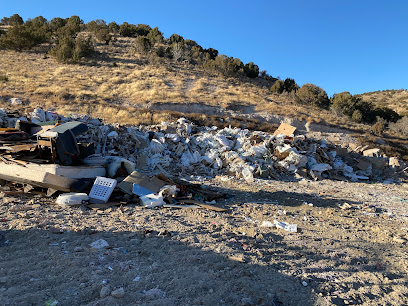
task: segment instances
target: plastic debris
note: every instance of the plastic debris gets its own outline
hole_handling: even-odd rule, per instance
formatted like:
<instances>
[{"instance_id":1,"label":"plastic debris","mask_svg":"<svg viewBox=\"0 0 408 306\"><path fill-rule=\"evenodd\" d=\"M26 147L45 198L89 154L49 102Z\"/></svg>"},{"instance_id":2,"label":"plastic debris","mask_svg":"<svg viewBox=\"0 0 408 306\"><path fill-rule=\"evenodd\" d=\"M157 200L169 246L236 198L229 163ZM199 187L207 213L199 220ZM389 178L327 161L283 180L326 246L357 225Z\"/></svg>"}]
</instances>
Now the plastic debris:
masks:
<instances>
[{"instance_id":1,"label":"plastic debris","mask_svg":"<svg viewBox=\"0 0 408 306\"><path fill-rule=\"evenodd\" d=\"M297 232L297 224L291 224L286 222L274 220L274 224L278 229L282 229L289 232Z\"/></svg>"}]
</instances>

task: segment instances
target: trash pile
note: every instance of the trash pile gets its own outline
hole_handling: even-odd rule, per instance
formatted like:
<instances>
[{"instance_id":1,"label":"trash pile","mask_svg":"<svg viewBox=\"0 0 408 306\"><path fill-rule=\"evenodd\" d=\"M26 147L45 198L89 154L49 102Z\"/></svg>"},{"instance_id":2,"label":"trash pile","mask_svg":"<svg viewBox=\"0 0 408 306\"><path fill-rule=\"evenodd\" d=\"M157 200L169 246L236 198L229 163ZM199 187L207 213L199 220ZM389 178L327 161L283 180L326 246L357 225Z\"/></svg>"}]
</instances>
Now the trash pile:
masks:
<instances>
[{"instance_id":1,"label":"trash pile","mask_svg":"<svg viewBox=\"0 0 408 306\"><path fill-rule=\"evenodd\" d=\"M180 189L175 182L169 183L167 178L158 179L157 174L164 174L169 177L181 177L189 175L211 177L222 174L227 174L251 183L258 177L265 178L279 179L289 176L303 177L315 180L328 179L357 181L362 180L382 180L395 177L407 171L407 166L397 158L382 156L380 150L354 146L340 147L323 141L317 141L296 133L296 128L283 122L274 134L229 127L220 129L216 127L196 126L183 117L172 123L164 122L160 125L140 126L122 126L118 124L105 124L100 120L84 115L72 114L66 117L37 107L33 112L22 115L15 111L0 109L0 156L1 163L0 178L8 181L48 188L51 195L57 191L72 192L83 191L90 181L93 185L89 198L107 202L115 187L128 195L137 195L142 203L148 207L161 206L164 198L176 197ZM80 200L73 201L70 197L58 200L62 203L89 201L83 194L75 196ZM167 201L167 205L174 204L174 201Z\"/></svg>"}]
</instances>

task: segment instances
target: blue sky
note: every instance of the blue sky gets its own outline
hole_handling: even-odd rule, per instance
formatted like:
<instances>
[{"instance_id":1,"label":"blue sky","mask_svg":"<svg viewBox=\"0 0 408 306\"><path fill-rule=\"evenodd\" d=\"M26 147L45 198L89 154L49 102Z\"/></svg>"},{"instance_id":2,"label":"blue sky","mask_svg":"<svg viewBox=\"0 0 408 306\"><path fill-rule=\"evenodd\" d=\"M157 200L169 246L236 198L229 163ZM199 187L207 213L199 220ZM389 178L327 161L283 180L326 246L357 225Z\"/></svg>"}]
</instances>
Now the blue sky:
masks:
<instances>
[{"instance_id":1,"label":"blue sky","mask_svg":"<svg viewBox=\"0 0 408 306\"><path fill-rule=\"evenodd\" d=\"M192 1L104 1L74 1L16 1L0 1L0 17L7 16L17 13L25 19L41 15L48 19L78 15L86 22L97 19L103 19L108 22L115 21L119 24L125 21L135 24L141 23L159 27L166 38L175 33L194 40L205 48L211 47L216 49L222 54L239 58L245 63L252 61L272 76L284 79L288 77L293 78L299 84L312 83L321 87L330 95L344 91L349 91L353 94L379 90L408 88L408 0L341 0L239 1L222 0Z\"/></svg>"}]
</instances>

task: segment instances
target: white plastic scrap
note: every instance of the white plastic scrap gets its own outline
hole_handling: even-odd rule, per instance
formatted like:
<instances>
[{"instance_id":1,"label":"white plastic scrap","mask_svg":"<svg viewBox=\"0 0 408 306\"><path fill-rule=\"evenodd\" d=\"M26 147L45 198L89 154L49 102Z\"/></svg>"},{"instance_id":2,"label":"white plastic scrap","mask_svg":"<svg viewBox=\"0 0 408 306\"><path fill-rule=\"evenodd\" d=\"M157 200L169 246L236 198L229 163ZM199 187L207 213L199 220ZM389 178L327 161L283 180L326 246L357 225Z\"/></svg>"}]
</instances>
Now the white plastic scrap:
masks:
<instances>
[{"instance_id":1,"label":"white plastic scrap","mask_svg":"<svg viewBox=\"0 0 408 306\"><path fill-rule=\"evenodd\" d=\"M291 224L286 222L274 220L274 224L277 228L282 229L289 232L297 232L297 224Z\"/></svg>"}]
</instances>

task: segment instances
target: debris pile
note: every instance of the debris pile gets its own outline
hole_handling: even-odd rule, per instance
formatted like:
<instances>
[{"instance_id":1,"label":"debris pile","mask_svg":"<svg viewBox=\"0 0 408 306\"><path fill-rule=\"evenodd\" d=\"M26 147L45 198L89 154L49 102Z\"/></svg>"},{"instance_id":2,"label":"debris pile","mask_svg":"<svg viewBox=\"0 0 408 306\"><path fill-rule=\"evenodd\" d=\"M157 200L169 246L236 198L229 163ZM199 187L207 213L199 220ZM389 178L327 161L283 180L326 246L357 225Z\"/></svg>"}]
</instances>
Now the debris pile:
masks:
<instances>
[{"instance_id":1,"label":"debris pile","mask_svg":"<svg viewBox=\"0 0 408 306\"><path fill-rule=\"evenodd\" d=\"M221 174L227 174L252 183L256 177L279 179L289 176L304 177L316 180L325 179L348 180L383 180L387 178L396 177L408 168L402 161L392 157L381 156L380 150L354 146L340 147L323 141L317 141L296 133L296 128L284 123L272 134L244 129L227 127L220 129L216 127L196 126L183 117L172 123L164 122L160 125L142 126L122 126L118 124L103 124L101 120L84 115L71 114L67 117L37 107L30 113L22 115L15 111L0 109L0 158L3 163L0 173L0 178L11 181L35 185L53 190L83 192L96 177L108 177L119 181L118 188L128 195L136 194L146 206L151 207L163 204L164 192L171 194L178 193L170 187L163 188L166 183L151 187L157 182L150 181L152 176L162 173L173 177L190 175L212 177ZM104 193L101 197L110 197L116 182L108 195ZM140 178L141 173L146 173L150 175ZM142 180L149 180L148 184ZM88 184L84 183L87 178Z\"/></svg>"}]
</instances>

